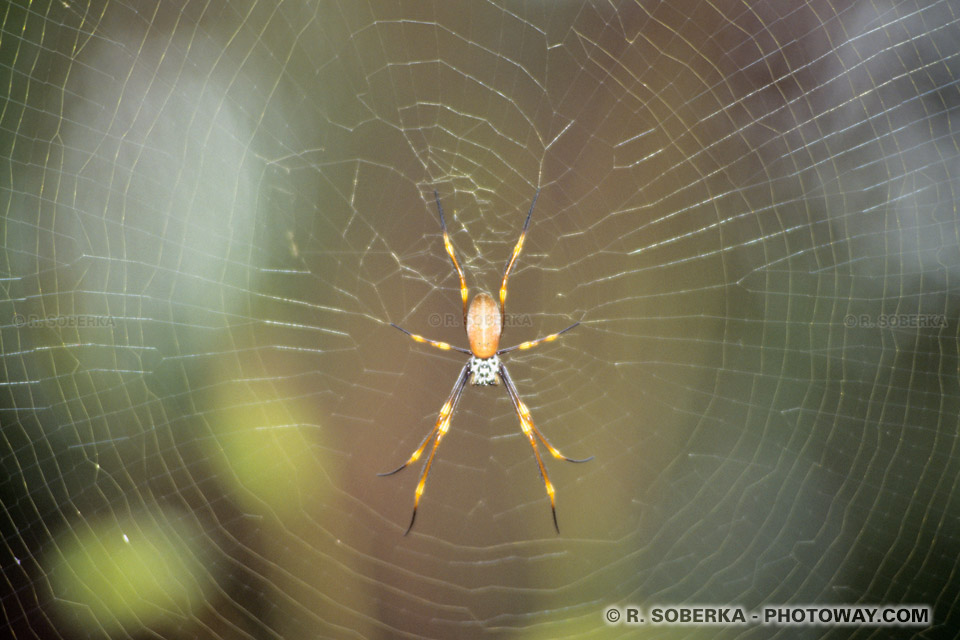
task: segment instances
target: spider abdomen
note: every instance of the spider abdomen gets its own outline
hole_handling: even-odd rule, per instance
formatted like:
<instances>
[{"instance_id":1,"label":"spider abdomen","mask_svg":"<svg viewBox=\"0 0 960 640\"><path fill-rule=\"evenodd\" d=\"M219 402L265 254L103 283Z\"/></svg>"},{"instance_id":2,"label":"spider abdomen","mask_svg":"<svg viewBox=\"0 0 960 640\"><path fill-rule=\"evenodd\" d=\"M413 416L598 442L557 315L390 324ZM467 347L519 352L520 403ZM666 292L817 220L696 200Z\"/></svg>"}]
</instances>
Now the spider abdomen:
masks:
<instances>
[{"instance_id":1,"label":"spider abdomen","mask_svg":"<svg viewBox=\"0 0 960 640\"><path fill-rule=\"evenodd\" d=\"M482 292L476 295L470 304L466 319L466 330L472 354L481 360L490 358L496 354L502 329L500 308L496 301L488 293Z\"/></svg>"}]
</instances>

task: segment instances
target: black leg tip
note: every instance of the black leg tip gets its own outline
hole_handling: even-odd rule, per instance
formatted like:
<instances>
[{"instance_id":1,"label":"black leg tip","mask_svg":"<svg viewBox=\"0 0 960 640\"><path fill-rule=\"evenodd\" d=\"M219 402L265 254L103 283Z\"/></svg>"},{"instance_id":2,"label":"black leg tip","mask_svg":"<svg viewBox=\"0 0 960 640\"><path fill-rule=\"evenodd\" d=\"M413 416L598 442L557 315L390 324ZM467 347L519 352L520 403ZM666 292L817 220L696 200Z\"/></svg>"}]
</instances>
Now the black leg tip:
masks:
<instances>
[{"instance_id":1,"label":"black leg tip","mask_svg":"<svg viewBox=\"0 0 960 640\"><path fill-rule=\"evenodd\" d=\"M405 531L403 535L407 536L411 530L415 520L416 516L416 509L415 509L412 516L410 523Z\"/></svg>"}]
</instances>

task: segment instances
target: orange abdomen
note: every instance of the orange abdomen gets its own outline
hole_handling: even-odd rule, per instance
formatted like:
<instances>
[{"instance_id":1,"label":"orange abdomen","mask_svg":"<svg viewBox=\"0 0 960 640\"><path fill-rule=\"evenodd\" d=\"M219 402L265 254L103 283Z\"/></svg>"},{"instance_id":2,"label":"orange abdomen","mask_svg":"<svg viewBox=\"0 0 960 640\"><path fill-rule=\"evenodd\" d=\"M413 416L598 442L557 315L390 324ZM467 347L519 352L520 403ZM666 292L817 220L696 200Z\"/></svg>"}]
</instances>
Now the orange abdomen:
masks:
<instances>
[{"instance_id":1,"label":"orange abdomen","mask_svg":"<svg viewBox=\"0 0 960 640\"><path fill-rule=\"evenodd\" d=\"M469 307L466 323L466 329L471 351L477 358L486 359L496 354L502 329L500 308L496 301L488 293L478 293L472 301Z\"/></svg>"}]
</instances>

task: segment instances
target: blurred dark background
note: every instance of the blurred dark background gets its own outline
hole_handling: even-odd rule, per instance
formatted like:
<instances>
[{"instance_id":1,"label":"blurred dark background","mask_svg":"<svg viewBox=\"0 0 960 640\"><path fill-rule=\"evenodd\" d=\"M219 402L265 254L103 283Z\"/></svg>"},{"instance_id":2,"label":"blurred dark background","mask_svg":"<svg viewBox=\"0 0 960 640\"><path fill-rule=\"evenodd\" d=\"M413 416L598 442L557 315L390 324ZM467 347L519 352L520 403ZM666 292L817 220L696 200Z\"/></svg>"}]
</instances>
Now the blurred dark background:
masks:
<instances>
[{"instance_id":1,"label":"blurred dark background","mask_svg":"<svg viewBox=\"0 0 960 640\"><path fill-rule=\"evenodd\" d=\"M586 637L953 637L959 625L960 463L958 366L960 6L957 2L189 2L16 2L0 8L0 159L0 519L4 621L16 638ZM582 323L559 341L505 357L537 425L565 455L595 458L582 466L545 460L557 491L558 537L532 453L502 388L468 388L435 460L414 529L404 538L420 464L387 479L374 475L403 463L430 429L464 358L412 343L388 323L465 347L456 276L443 249L432 190L443 198L450 233L472 291L495 290L534 193L541 189L523 254L511 279L507 345ZM760 606L784 604L927 604L935 622L927 629L606 626L607 606L684 603Z\"/></svg>"}]
</instances>

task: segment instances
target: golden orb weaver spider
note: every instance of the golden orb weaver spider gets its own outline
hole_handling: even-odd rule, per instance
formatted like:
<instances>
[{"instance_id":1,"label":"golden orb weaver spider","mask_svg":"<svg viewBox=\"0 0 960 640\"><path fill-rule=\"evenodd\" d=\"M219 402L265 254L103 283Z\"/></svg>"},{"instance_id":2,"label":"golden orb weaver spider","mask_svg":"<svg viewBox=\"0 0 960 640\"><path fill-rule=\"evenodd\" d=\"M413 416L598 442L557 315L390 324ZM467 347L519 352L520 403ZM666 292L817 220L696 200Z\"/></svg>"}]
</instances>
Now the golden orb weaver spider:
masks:
<instances>
[{"instance_id":1,"label":"golden orb weaver spider","mask_svg":"<svg viewBox=\"0 0 960 640\"><path fill-rule=\"evenodd\" d=\"M416 489L412 516L404 536L412 529L427 477L440 442L446 433L464 388L468 382L475 386L499 385L502 380L520 421L522 430L532 447L550 502L555 529L559 535L555 504L555 490L548 476L537 445L537 438L555 458L580 464L593 458L573 459L566 456L549 443L533 422L528 408L521 399L504 363L500 360L499 355L517 350L526 350L544 342L550 342L577 326L578 322L556 333L510 347L498 349L505 322L505 306L508 277L522 249L532 213L539 194L539 189L535 194L520 235L505 268L499 293L499 304L486 292L479 292L468 305L468 290L463 272L456 258L446 227L438 192L434 193L439 214L445 248L459 276L465 327L470 347L466 349L416 335L392 323L390 324L417 342L429 344L442 350L453 350L471 356L460 372L449 396L440 411L435 425L406 462L395 470L377 475L388 476L397 473L420 458L432 437L434 441Z\"/></svg>"}]
</instances>

